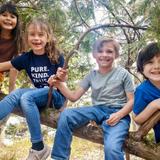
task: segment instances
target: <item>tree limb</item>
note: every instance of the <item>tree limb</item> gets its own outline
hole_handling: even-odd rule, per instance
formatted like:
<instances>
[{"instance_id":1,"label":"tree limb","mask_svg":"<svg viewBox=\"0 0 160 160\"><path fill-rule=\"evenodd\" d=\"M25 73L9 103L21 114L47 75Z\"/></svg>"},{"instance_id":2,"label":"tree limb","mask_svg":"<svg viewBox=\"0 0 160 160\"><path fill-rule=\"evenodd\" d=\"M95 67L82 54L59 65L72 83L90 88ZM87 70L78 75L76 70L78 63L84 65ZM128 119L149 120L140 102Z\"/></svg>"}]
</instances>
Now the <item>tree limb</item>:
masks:
<instances>
[{"instance_id":1,"label":"tree limb","mask_svg":"<svg viewBox=\"0 0 160 160\"><path fill-rule=\"evenodd\" d=\"M142 137L147 134L148 131L153 127L160 117L160 112L158 112L152 116L138 131L139 132L130 132L127 139L126 140L124 146L126 151L129 153L139 157L143 158L147 160L159 160L160 158L160 145L158 145L152 142L153 143L148 143L147 141L140 139L139 138L137 142L137 137L138 133L142 133L141 136ZM95 143L103 144L103 133L101 129L97 126L89 125L90 124L83 126L75 130L74 131L74 135L83 139L85 139ZM50 108L41 113L41 123L50 127L55 128L57 127L57 120L59 116L59 112ZM23 116L22 112L19 110L15 110L14 112L16 115ZM4 94L0 94L0 99L1 99L5 96Z\"/></svg>"},{"instance_id":2,"label":"tree limb","mask_svg":"<svg viewBox=\"0 0 160 160\"><path fill-rule=\"evenodd\" d=\"M151 128L153 128L158 122L159 120L160 122L160 111L155 112L151 117L150 117L148 121L147 121L142 125L140 127L136 133L135 136L135 140L140 141L141 141L143 137L147 135Z\"/></svg>"}]
</instances>

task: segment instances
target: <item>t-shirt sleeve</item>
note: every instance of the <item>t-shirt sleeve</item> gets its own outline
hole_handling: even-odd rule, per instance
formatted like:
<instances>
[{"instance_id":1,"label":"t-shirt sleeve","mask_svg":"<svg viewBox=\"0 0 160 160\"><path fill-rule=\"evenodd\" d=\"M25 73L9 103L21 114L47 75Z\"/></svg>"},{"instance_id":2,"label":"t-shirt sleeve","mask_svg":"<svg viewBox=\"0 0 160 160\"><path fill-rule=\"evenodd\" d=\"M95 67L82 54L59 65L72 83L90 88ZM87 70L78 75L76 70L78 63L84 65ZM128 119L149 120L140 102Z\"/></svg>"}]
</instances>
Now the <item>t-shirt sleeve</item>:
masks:
<instances>
[{"instance_id":1,"label":"t-shirt sleeve","mask_svg":"<svg viewBox=\"0 0 160 160\"><path fill-rule=\"evenodd\" d=\"M12 63L13 67L20 71L20 70L25 69L26 63L24 62L27 62L27 58L26 54L22 54L22 55L16 57L11 60L11 65Z\"/></svg>"},{"instance_id":2,"label":"t-shirt sleeve","mask_svg":"<svg viewBox=\"0 0 160 160\"><path fill-rule=\"evenodd\" d=\"M90 84L90 74L87 75L83 78L84 79L80 81L80 87L81 87L85 90L87 91L91 85Z\"/></svg>"},{"instance_id":3,"label":"t-shirt sleeve","mask_svg":"<svg viewBox=\"0 0 160 160\"><path fill-rule=\"evenodd\" d=\"M131 76L129 72L126 70L124 74L124 78L123 76L124 80L124 90L127 92L134 92L134 84Z\"/></svg>"},{"instance_id":4,"label":"t-shirt sleeve","mask_svg":"<svg viewBox=\"0 0 160 160\"><path fill-rule=\"evenodd\" d=\"M147 96L145 92L141 89L137 88L134 94L134 99L133 112L137 115L144 110L148 103L146 99L147 99Z\"/></svg>"}]
</instances>

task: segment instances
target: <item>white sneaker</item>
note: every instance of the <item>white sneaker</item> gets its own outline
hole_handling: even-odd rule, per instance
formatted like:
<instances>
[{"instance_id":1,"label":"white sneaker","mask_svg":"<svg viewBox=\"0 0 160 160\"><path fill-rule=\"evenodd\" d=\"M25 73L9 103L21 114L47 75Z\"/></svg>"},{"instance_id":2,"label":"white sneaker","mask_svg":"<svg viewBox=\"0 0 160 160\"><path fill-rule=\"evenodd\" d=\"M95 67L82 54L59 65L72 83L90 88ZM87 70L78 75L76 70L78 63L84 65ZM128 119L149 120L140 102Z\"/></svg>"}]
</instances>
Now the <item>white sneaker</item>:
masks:
<instances>
[{"instance_id":1,"label":"white sneaker","mask_svg":"<svg viewBox=\"0 0 160 160\"><path fill-rule=\"evenodd\" d=\"M49 148L46 144L43 149L44 150L38 151L31 149L30 148L29 154L26 160L46 160L48 156L49 156L51 151L50 148L50 146Z\"/></svg>"}]
</instances>

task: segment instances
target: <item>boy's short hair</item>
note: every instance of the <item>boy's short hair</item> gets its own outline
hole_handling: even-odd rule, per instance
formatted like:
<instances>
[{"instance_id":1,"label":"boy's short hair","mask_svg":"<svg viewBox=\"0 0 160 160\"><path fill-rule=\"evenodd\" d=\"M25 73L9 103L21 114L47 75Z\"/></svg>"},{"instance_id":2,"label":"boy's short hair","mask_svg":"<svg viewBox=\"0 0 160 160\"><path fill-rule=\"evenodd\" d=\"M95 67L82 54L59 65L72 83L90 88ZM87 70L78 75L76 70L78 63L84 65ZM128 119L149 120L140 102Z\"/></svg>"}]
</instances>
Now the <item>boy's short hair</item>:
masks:
<instances>
[{"instance_id":1,"label":"boy's short hair","mask_svg":"<svg viewBox=\"0 0 160 160\"><path fill-rule=\"evenodd\" d=\"M158 43L154 42L153 42L149 44L139 52L137 60L137 71L141 73L143 76L143 69L145 64L155 56L160 55L160 47L159 49Z\"/></svg>"},{"instance_id":2,"label":"boy's short hair","mask_svg":"<svg viewBox=\"0 0 160 160\"><path fill-rule=\"evenodd\" d=\"M105 43L112 43L116 52L117 56L119 56L119 52L120 46L118 42L116 40L112 39L99 39L98 41L97 39L93 45L92 52L93 54L98 53Z\"/></svg>"}]
</instances>

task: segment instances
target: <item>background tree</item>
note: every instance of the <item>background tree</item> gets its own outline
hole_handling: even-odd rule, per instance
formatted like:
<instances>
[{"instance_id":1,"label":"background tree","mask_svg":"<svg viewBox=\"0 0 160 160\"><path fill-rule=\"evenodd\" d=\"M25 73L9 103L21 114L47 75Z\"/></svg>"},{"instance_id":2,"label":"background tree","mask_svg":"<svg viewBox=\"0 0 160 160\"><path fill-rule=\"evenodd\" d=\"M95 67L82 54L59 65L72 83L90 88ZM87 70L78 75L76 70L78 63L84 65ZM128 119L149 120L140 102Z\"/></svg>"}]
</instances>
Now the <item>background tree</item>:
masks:
<instances>
[{"instance_id":1,"label":"background tree","mask_svg":"<svg viewBox=\"0 0 160 160\"><path fill-rule=\"evenodd\" d=\"M76 83L77 83L76 79L81 79L88 71L93 64L92 60L89 53L91 52L91 47L93 43L97 38L104 37L112 37L117 39L121 43L121 48L120 63L132 73L135 77L136 83L139 83L140 77L135 71L135 63L138 51L147 43L150 41L160 41L160 10L159 3L160 5L160 0L142 0L144 1L136 0L82 0L84 1L78 0L12 0L13 4L14 2L18 8L22 20L23 32L27 22L34 16L40 16L48 19L52 26L57 42L57 46L62 49L62 53L66 56L72 51L77 51L78 49L78 54L75 54L69 62L69 78L68 83L71 88L74 88ZM30 85L25 77L25 73L22 73L19 77L17 81L17 87L23 86ZM0 4L7 2L7 0L0 0ZM6 86L5 84L4 90Z\"/></svg>"}]
</instances>

